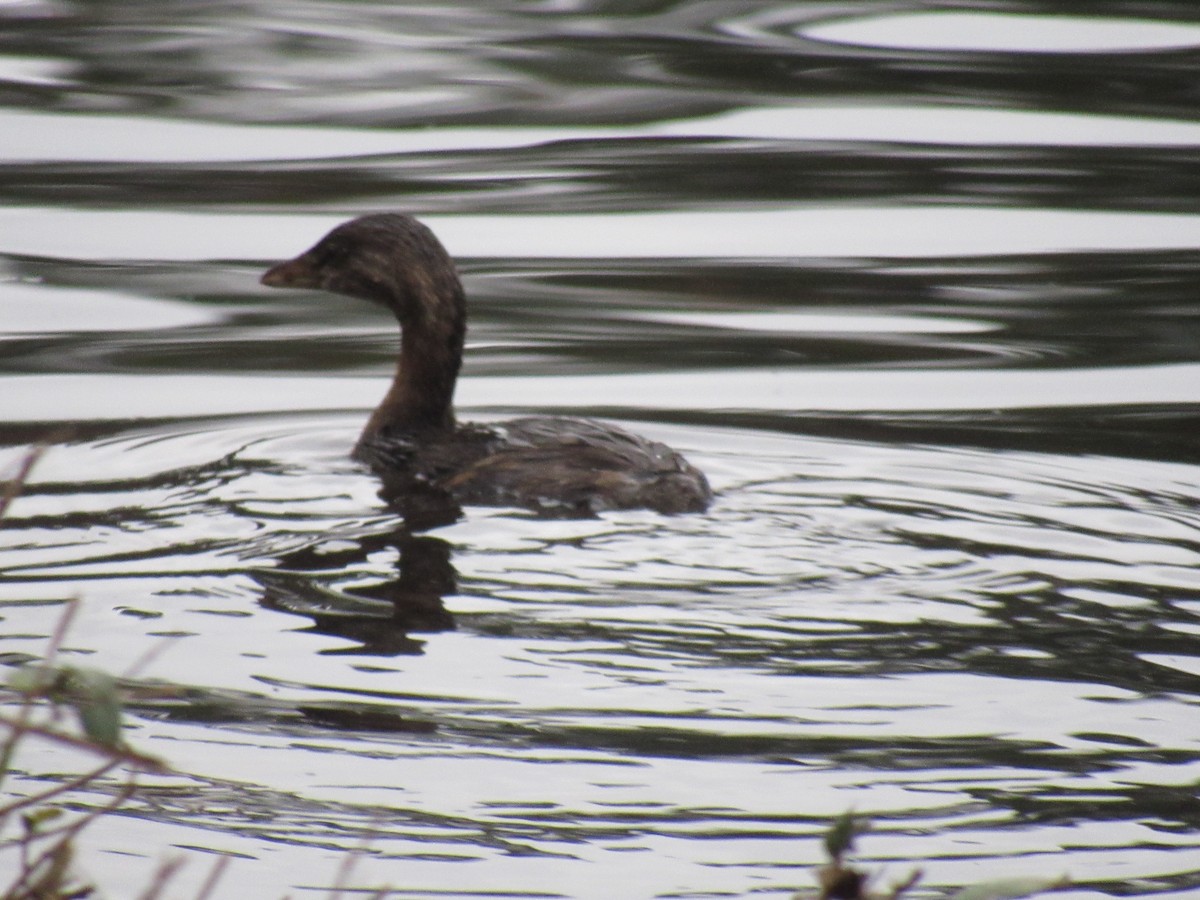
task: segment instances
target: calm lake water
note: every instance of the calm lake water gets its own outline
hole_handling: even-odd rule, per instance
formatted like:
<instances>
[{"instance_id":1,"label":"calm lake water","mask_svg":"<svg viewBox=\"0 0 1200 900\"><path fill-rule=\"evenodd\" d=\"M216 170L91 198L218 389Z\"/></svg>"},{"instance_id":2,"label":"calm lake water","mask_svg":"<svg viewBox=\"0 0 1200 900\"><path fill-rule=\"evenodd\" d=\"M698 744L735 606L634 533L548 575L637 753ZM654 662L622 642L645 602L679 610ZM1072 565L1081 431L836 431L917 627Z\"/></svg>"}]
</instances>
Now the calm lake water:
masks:
<instances>
[{"instance_id":1,"label":"calm lake water","mask_svg":"<svg viewBox=\"0 0 1200 900\"><path fill-rule=\"evenodd\" d=\"M394 886L402 897L782 897L811 884L829 819L851 808L875 820L860 857L895 878L921 864L925 896L988 878L1071 874L1069 897L1192 897L1200 887L1200 9L1192 2L766 2L751 0L201 3L0 1L0 476L9 477L32 442L52 443L0 533L0 660L14 665L42 653L68 598L82 599L65 658L163 687L129 700L129 740L176 766L86 836L79 865L113 896L136 896L163 858L185 858L169 895L191 898L220 854L233 858L215 897L323 897L354 847L353 888ZM395 325L353 299L259 288L257 275L353 214L404 209L428 221L460 261L473 311L459 405L463 419L540 412L603 416L678 447L710 475L718 497L708 514L673 517L637 512L566 522L483 508L431 533L407 533L347 452L391 374ZM18 794L80 769L73 753L38 745L19 762ZM116 783L73 797L78 806L105 803Z\"/></svg>"}]
</instances>

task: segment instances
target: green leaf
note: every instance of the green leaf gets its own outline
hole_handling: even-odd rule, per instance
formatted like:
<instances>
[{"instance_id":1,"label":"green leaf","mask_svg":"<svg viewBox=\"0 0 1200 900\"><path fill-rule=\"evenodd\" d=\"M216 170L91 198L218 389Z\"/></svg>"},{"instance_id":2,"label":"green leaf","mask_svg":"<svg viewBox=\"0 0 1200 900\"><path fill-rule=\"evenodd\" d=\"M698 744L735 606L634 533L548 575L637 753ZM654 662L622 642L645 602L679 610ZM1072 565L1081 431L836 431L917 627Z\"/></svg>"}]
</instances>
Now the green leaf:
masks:
<instances>
[{"instance_id":1,"label":"green leaf","mask_svg":"<svg viewBox=\"0 0 1200 900\"><path fill-rule=\"evenodd\" d=\"M121 719L121 708L119 702L104 703L87 702L79 705L77 711L85 734L94 741L105 746L114 748L120 745Z\"/></svg>"},{"instance_id":2,"label":"green leaf","mask_svg":"<svg viewBox=\"0 0 1200 900\"><path fill-rule=\"evenodd\" d=\"M122 707L116 680L108 673L95 669L73 668L64 671L70 696L66 700L75 709L86 736L97 743L110 747L117 747L120 741Z\"/></svg>"},{"instance_id":3,"label":"green leaf","mask_svg":"<svg viewBox=\"0 0 1200 900\"><path fill-rule=\"evenodd\" d=\"M40 807L32 810L21 817L28 834L35 834L43 824L61 817L63 811L57 807Z\"/></svg>"},{"instance_id":4,"label":"green leaf","mask_svg":"<svg viewBox=\"0 0 1200 900\"><path fill-rule=\"evenodd\" d=\"M43 664L37 663L23 665L11 672L7 678L8 687L15 692L27 695L44 695L56 678L56 670Z\"/></svg>"},{"instance_id":5,"label":"green leaf","mask_svg":"<svg viewBox=\"0 0 1200 900\"><path fill-rule=\"evenodd\" d=\"M953 895L951 900L1015 900L1038 893L1067 887L1070 883L1069 878L1064 875L1055 878L1037 877L1029 877L1006 879L984 882L963 888Z\"/></svg>"},{"instance_id":6,"label":"green leaf","mask_svg":"<svg viewBox=\"0 0 1200 900\"><path fill-rule=\"evenodd\" d=\"M850 812L845 812L830 827L825 836L824 841L825 848L831 859L839 859L845 854L853 850L854 841L857 836L869 830L870 824L868 820L856 816Z\"/></svg>"}]
</instances>

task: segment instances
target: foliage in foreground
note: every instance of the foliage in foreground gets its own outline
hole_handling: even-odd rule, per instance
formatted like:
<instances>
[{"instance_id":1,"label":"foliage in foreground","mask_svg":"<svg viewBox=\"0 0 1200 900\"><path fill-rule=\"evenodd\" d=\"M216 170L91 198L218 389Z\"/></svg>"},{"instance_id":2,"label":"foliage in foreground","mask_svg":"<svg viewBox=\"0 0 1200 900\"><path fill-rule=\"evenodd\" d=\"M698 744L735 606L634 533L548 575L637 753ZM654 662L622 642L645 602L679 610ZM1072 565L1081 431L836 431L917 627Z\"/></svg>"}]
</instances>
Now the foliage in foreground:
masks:
<instances>
[{"instance_id":1,"label":"foliage in foreground","mask_svg":"<svg viewBox=\"0 0 1200 900\"><path fill-rule=\"evenodd\" d=\"M0 752L0 873L13 872L10 882L0 874L0 900L82 900L94 894L95 888L78 878L73 868L74 841L85 828L122 807L136 793L138 774L169 772L161 761L133 750L124 741L121 730L122 707L117 679L99 670L59 664L56 658L78 604L72 601L61 618L42 661L15 670L8 681L8 699L2 702ZM847 863L857 837L869 828L866 820L847 812L833 823L823 840L830 862L817 870L818 900L898 900L922 877L919 869L886 889L871 888L872 874ZM78 776L26 796L14 797L4 790L17 750L28 741L44 741L83 752L98 759L98 765ZM1067 879L1019 878L983 883L959 890L950 900L1011 900L1066 886ZM96 786L119 769L124 771L124 780L106 803L83 812L68 813L64 805L72 796ZM38 447L25 456L15 476L0 491L0 524L43 449ZM141 900L157 900L182 861L164 862L140 896ZM198 892L195 900L204 900L212 893L228 860L221 857ZM339 897L352 869L355 853L347 853L329 898ZM68 713L78 720L79 734L63 725ZM370 894L366 900L381 900L392 892L385 889ZM804 900L812 894L801 890L794 900Z\"/></svg>"},{"instance_id":2,"label":"foliage in foreground","mask_svg":"<svg viewBox=\"0 0 1200 900\"><path fill-rule=\"evenodd\" d=\"M55 664L55 657L76 605L72 602L59 624L44 662L15 670L9 681L12 699L0 721L6 733L0 747L0 789L6 784L17 750L31 742L47 742L82 752L97 759L97 765L78 776L29 795L0 800L0 871L13 872L10 883L0 885L2 900L64 900L89 896L93 889L75 878L72 866L75 838L97 819L120 808L135 793L138 773L165 771L160 761L132 750L122 742L120 730L121 709L115 679L99 671ZM68 813L62 803L117 771L124 770L124 781L106 803L82 813ZM62 720L69 711L79 720L80 735L67 728Z\"/></svg>"},{"instance_id":3,"label":"foliage in foreground","mask_svg":"<svg viewBox=\"0 0 1200 900\"><path fill-rule=\"evenodd\" d=\"M25 796L0 793L0 872L8 873L0 883L0 900L72 900L90 895L94 889L76 878L72 865L75 838L96 820L120 808L135 792L138 773L165 771L160 761L128 748L121 737L121 703L115 678L97 670L58 664L57 655L78 604L71 602L61 618L41 662L19 668L12 673L0 718L0 791L6 787L17 751L33 742L45 742L81 752L98 760L96 765L80 775ZM68 813L63 803L121 769L125 779L105 804L81 813ZM30 450L0 493L0 521L4 518L44 448ZM63 724L68 713L78 718L80 734ZM165 866L157 882L165 883L168 872Z\"/></svg>"},{"instance_id":4,"label":"foliage in foreground","mask_svg":"<svg viewBox=\"0 0 1200 900\"><path fill-rule=\"evenodd\" d=\"M832 823L824 838L824 847L831 861L817 870L818 900L898 900L922 878L921 869L915 869L905 878L885 888L871 888L871 872L850 866L846 860L853 851L855 839L870 829L868 820L847 812ZM1062 876L1055 878L1022 877L984 882L960 889L949 900L1014 900L1069 886L1069 880ZM792 900L810 900L811 894L801 890Z\"/></svg>"}]
</instances>

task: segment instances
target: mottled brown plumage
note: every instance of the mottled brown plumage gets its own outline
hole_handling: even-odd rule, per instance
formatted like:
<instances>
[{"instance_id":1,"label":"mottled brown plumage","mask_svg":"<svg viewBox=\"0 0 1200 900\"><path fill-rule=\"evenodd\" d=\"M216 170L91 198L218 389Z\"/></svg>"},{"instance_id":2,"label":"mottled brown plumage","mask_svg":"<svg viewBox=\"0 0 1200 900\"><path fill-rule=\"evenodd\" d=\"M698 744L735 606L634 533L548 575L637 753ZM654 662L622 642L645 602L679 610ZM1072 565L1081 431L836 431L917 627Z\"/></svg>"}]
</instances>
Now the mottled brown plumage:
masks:
<instances>
[{"instance_id":1,"label":"mottled brown plumage","mask_svg":"<svg viewBox=\"0 0 1200 900\"><path fill-rule=\"evenodd\" d=\"M305 254L274 266L263 275L262 284L275 287L316 288L369 300L391 310L401 326L401 348L394 380L384 400L371 416L355 448L355 456L368 463L384 481L384 496L403 510L414 509L414 498L445 495L460 504L526 507L548 515L580 516L606 509L647 508L666 513L702 511L712 497L705 477L669 447L594 420L553 417L521 418L495 426L457 425L453 411L453 390L461 363L466 325L465 295L451 258L431 231L413 218L395 213L364 216L337 227Z\"/></svg>"}]
</instances>

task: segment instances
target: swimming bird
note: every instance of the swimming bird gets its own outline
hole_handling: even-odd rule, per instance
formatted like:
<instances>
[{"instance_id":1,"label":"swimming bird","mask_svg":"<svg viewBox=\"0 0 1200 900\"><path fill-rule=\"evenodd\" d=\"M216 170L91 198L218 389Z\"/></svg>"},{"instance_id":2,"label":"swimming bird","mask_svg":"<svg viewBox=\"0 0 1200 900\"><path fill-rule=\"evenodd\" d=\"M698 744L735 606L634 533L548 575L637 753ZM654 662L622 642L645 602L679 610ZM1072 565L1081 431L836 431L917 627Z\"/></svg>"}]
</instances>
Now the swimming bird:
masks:
<instances>
[{"instance_id":1,"label":"swimming bird","mask_svg":"<svg viewBox=\"0 0 1200 900\"><path fill-rule=\"evenodd\" d=\"M260 282L270 287L324 290L366 300L391 311L401 329L400 351L391 388L369 418L352 454L369 465L384 482L384 496L402 508L410 495L445 494L461 505L524 507L548 516L591 516L603 510L645 508L668 514L704 511L713 497L705 476L670 447L598 420L555 416L524 417L496 424L458 424L453 407L453 395L462 360L467 322L466 296L451 256L430 229L409 215L387 213L362 216L336 227L309 250L266 271Z\"/></svg>"}]
</instances>

